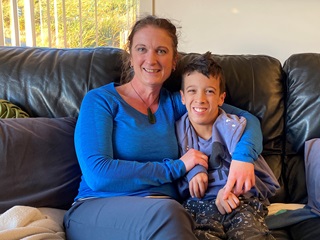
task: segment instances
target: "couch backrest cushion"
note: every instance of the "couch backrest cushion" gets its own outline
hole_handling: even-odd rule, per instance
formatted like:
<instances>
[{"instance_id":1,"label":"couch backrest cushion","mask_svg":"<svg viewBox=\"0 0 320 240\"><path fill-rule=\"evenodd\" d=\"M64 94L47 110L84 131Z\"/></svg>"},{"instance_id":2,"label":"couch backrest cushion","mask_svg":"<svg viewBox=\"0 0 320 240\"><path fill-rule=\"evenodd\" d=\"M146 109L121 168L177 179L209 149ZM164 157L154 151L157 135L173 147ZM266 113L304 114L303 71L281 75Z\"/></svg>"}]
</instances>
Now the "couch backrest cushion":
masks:
<instances>
[{"instance_id":1,"label":"couch backrest cushion","mask_svg":"<svg viewBox=\"0 0 320 240\"><path fill-rule=\"evenodd\" d=\"M292 151L291 153L303 152L305 141L314 138L320 137L320 124L319 120L320 106L320 54L312 53L307 53L303 54L295 54L288 58L284 65L284 69L287 75L287 117L286 121L287 133L287 140L290 145Z\"/></svg>"},{"instance_id":2,"label":"couch backrest cushion","mask_svg":"<svg viewBox=\"0 0 320 240\"><path fill-rule=\"evenodd\" d=\"M81 174L78 164L74 148L74 130L76 119L70 118L32 118L0 119L0 214L15 205L26 205L36 207L51 207L65 209L70 207L77 193Z\"/></svg>"},{"instance_id":3,"label":"couch backrest cushion","mask_svg":"<svg viewBox=\"0 0 320 240\"><path fill-rule=\"evenodd\" d=\"M120 77L121 59L121 54L123 50L115 48L109 47L74 49L31 48L27 47L0 47L0 98L7 100L20 107L24 110L32 117L62 117L71 116L76 117L82 100L87 91L113 81L119 81Z\"/></svg>"}]
</instances>

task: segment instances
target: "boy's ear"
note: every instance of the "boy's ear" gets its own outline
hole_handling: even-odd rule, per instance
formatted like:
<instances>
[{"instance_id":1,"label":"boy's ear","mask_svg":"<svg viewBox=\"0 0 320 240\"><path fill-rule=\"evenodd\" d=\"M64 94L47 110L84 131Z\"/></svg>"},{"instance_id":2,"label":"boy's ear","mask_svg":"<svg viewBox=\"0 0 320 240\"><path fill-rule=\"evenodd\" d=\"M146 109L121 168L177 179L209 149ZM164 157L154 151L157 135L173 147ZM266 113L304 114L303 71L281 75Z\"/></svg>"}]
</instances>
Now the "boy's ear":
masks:
<instances>
[{"instance_id":1,"label":"boy's ear","mask_svg":"<svg viewBox=\"0 0 320 240\"><path fill-rule=\"evenodd\" d=\"M226 92L222 92L224 93L221 93L219 99L220 97L219 104L220 108L223 104L226 96Z\"/></svg>"},{"instance_id":2,"label":"boy's ear","mask_svg":"<svg viewBox=\"0 0 320 240\"><path fill-rule=\"evenodd\" d=\"M182 104L185 105L185 101L184 94L182 90L180 90L181 100Z\"/></svg>"}]
</instances>

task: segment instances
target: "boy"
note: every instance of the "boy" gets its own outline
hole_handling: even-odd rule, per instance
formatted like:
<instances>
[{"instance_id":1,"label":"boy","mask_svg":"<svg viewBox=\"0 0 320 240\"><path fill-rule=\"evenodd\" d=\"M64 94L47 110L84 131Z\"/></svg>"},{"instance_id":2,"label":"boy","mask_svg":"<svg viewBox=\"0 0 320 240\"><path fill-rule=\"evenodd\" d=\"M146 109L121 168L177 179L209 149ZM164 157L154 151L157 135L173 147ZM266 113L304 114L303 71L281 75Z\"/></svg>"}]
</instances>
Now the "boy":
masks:
<instances>
[{"instance_id":1,"label":"boy","mask_svg":"<svg viewBox=\"0 0 320 240\"><path fill-rule=\"evenodd\" d=\"M182 71L182 81L181 92L182 102L186 107L188 111L176 124L177 136L181 155L185 154L191 147L206 154L209 160L209 167L207 171L203 166L198 165L186 174L185 178L178 182L179 191L184 201L183 205L192 216L196 223L195 233L198 239L274 239L270 233L265 223L265 218L267 211L268 198L274 195L279 186L278 182L270 168L261 156L254 162L256 185L250 191L240 196L230 193L226 200L222 197L227 180L232 154L246 126L246 119L226 113L219 107L224 103L225 95L225 81L222 69L213 59L210 52L201 55L197 55L191 59L187 59L187 63Z\"/></svg>"}]
</instances>

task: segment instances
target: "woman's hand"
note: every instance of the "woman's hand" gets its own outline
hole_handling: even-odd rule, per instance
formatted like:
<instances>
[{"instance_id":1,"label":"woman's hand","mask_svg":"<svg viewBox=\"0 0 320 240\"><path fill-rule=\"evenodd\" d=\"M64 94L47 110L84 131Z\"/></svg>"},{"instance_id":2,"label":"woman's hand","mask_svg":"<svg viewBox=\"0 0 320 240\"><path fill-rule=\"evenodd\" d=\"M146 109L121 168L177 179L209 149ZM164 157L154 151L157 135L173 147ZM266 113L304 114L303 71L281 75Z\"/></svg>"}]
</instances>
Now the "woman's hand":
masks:
<instances>
[{"instance_id":1,"label":"woman's hand","mask_svg":"<svg viewBox=\"0 0 320 240\"><path fill-rule=\"evenodd\" d=\"M222 197L226 194L225 191L225 187L221 189L220 189L217 196L215 203L218 209L221 214L231 213L233 209L237 208L238 207L240 202L237 196L230 192L227 194L227 198Z\"/></svg>"},{"instance_id":2,"label":"woman's hand","mask_svg":"<svg viewBox=\"0 0 320 240\"><path fill-rule=\"evenodd\" d=\"M192 198L196 197L200 199L200 198L204 197L205 193L207 189L208 183L208 176L206 173L202 172L201 172L197 174L190 180L189 185L189 191Z\"/></svg>"},{"instance_id":3,"label":"woman's hand","mask_svg":"<svg viewBox=\"0 0 320 240\"><path fill-rule=\"evenodd\" d=\"M247 192L255 185L255 180L254 167L253 163L244 162L235 160L233 160L232 159L230 168L227 182L225 186L225 189L223 197L226 200L230 194L231 193L236 194L234 195L238 196Z\"/></svg>"},{"instance_id":4,"label":"woman's hand","mask_svg":"<svg viewBox=\"0 0 320 240\"><path fill-rule=\"evenodd\" d=\"M194 149L189 149L180 159L184 162L186 169L187 172L189 172L194 166L199 164L208 169L208 158L206 155L199 151Z\"/></svg>"}]
</instances>

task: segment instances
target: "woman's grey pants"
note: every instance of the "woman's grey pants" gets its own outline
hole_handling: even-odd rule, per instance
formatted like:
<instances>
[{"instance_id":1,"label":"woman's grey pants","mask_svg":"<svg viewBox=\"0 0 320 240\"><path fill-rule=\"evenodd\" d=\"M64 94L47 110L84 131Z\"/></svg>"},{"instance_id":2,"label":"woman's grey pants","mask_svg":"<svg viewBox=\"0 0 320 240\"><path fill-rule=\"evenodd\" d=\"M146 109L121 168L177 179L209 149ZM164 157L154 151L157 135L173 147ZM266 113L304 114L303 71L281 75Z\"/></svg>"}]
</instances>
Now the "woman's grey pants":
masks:
<instances>
[{"instance_id":1,"label":"woman's grey pants","mask_svg":"<svg viewBox=\"0 0 320 240\"><path fill-rule=\"evenodd\" d=\"M64 218L64 224L66 232L66 236L68 240L133 240L197 240L193 232L194 223L190 215L179 202L171 199L159 199L139 197L126 197L95 198L77 202L69 209Z\"/></svg>"}]
</instances>

